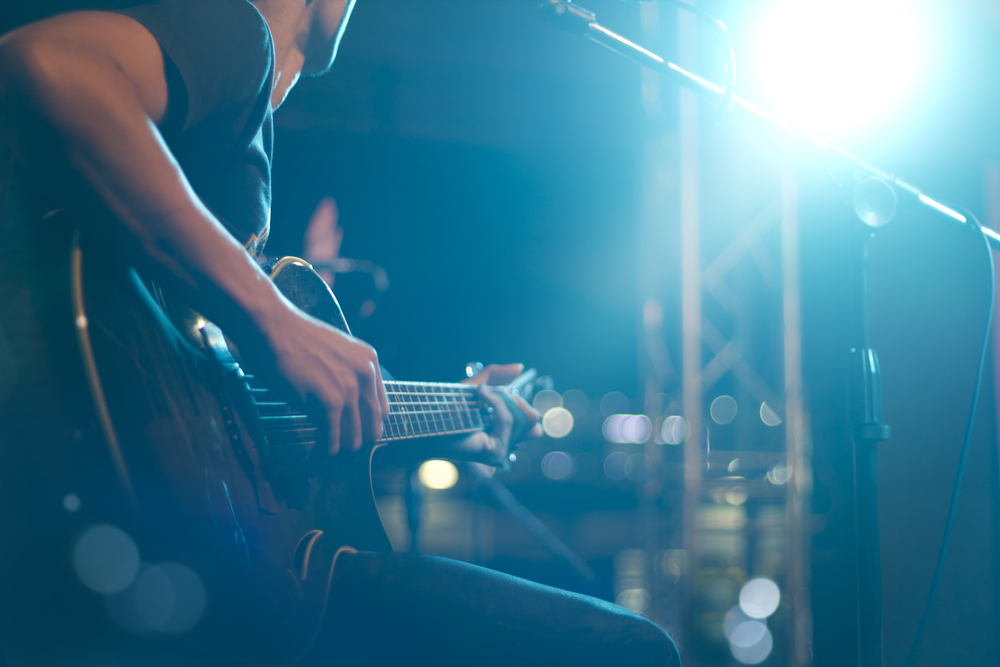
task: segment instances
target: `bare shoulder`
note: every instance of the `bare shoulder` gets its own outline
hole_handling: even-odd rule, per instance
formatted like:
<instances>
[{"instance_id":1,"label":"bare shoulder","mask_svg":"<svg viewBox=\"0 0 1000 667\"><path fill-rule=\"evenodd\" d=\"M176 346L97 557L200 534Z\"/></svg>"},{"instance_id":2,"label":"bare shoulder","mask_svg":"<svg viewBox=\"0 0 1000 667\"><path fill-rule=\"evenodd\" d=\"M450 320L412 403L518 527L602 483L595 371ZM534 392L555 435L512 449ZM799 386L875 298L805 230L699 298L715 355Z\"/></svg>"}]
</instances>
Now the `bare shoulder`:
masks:
<instances>
[{"instance_id":1,"label":"bare shoulder","mask_svg":"<svg viewBox=\"0 0 1000 667\"><path fill-rule=\"evenodd\" d=\"M0 84L1 90L10 79L21 78L71 76L79 67L112 69L124 76L133 87L151 119L157 123L166 111L167 91L162 52L155 38L141 23L125 15L99 11L78 11L59 15L24 26L0 37L0 78L9 80Z\"/></svg>"}]
</instances>

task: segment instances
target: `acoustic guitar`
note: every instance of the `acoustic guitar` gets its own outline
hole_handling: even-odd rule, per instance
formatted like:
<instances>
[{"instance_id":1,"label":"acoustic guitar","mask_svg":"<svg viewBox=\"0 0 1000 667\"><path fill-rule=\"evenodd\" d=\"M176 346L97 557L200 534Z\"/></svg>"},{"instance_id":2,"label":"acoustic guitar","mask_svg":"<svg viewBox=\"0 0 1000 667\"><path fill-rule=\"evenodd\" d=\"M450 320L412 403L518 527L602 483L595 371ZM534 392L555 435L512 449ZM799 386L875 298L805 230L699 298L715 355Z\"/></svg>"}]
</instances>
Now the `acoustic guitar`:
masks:
<instances>
[{"instance_id":1,"label":"acoustic guitar","mask_svg":"<svg viewBox=\"0 0 1000 667\"><path fill-rule=\"evenodd\" d=\"M134 510L126 519L142 550L192 567L204 581L209 602L204 620L191 631L195 639L210 635L254 664L289 664L305 656L321 629L338 556L349 550L392 551L373 496L371 477L372 456L380 448L491 429L491 415L469 384L385 381L390 410L383 423L383 439L357 452L324 457L317 446L317 426L298 401L252 374L253 359L244 359L219 328L191 310L176 307L130 269L109 268L103 261L86 261L78 242L73 246L71 267L77 339L98 421L119 484ZM264 267L280 291L302 311L350 333L333 292L307 262L289 256Z\"/></svg>"}]
</instances>

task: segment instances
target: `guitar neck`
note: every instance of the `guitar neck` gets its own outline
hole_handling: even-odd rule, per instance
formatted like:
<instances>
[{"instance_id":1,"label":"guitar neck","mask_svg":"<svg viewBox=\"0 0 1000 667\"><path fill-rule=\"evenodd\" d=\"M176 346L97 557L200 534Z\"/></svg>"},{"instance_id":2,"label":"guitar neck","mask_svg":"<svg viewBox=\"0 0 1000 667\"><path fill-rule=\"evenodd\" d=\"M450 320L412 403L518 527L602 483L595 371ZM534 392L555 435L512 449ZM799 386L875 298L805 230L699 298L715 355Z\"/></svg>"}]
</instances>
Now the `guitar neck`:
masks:
<instances>
[{"instance_id":1,"label":"guitar neck","mask_svg":"<svg viewBox=\"0 0 1000 667\"><path fill-rule=\"evenodd\" d=\"M383 421L383 437L379 442L387 442L424 437L470 433L482 430L489 426L489 418L481 410L479 400L473 387L466 384L388 381L384 383L389 403L389 414Z\"/></svg>"},{"instance_id":2,"label":"guitar neck","mask_svg":"<svg viewBox=\"0 0 1000 667\"><path fill-rule=\"evenodd\" d=\"M377 442L384 443L436 436L464 434L484 430L491 425L490 417L481 410L479 400L472 386L465 384L388 381L384 383L390 408L388 416L383 419L383 437ZM253 376L247 375L247 380L255 408L259 415L262 433L267 439L271 449L315 444L317 428L302 408L279 399L268 388L258 384Z\"/></svg>"}]
</instances>

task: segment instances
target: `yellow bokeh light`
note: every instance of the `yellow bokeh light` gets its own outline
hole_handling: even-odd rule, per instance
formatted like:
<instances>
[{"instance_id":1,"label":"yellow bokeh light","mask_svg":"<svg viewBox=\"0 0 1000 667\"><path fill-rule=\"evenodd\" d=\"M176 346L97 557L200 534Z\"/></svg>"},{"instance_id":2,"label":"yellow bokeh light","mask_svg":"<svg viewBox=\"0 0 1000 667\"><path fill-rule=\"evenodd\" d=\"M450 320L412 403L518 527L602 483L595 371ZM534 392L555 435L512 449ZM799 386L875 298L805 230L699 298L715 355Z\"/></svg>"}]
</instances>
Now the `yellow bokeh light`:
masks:
<instances>
[{"instance_id":1,"label":"yellow bokeh light","mask_svg":"<svg viewBox=\"0 0 1000 667\"><path fill-rule=\"evenodd\" d=\"M418 477L421 483L427 488L441 490L447 489L452 487L457 483L459 475L458 471L455 465L448 461L442 460L430 460L422 463L418 470Z\"/></svg>"}]
</instances>

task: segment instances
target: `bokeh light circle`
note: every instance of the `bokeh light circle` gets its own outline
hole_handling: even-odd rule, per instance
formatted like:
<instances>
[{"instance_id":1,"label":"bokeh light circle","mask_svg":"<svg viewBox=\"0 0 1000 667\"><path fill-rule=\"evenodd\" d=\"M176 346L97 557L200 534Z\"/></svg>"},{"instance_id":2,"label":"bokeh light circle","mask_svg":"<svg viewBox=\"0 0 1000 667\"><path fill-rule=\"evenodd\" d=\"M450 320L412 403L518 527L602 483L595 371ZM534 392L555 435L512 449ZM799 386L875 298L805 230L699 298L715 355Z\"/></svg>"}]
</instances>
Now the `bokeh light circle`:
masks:
<instances>
[{"instance_id":1,"label":"bokeh light circle","mask_svg":"<svg viewBox=\"0 0 1000 667\"><path fill-rule=\"evenodd\" d=\"M748 620L738 624L731 632L728 638L732 646L744 648L753 646L762 640L767 630L766 624L758 620Z\"/></svg>"},{"instance_id":2,"label":"bokeh light circle","mask_svg":"<svg viewBox=\"0 0 1000 667\"><path fill-rule=\"evenodd\" d=\"M715 422L721 425L730 424L735 418L738 411L738 407L734 398L728 395L721 395L712 401L710 408L710 415Z\"/></svg>"},{"instance_id":3,"label":"bokeh light circle","mask_svg":"<svg viewBox=\"0 0 1000 667\"><path fill-rule=\"evenodd\" d=\"M605 421L602 430L604 437L610 442L621 444L626 443L643 443L647 441L652 433L652 424L649 418L643 415L615 414L608 417Z\"/></svg>"},{"instance_id":4,"label":"bokeh light circle","mask_svg":"<svg viewBox=\"0 0 1000 667\"><path fill-rule=\"evenodd\" d=\"M629 409L629 399L624 393L613 391L606 394L601 400L600 405L601 416L608 417L616 413L623 413Z\"/></svg>"},{"instance_id":5,"label":"bokeh light circle","mask_svg":"<svg viewBox=\"0 0 1000 667\"><path fill-rule=\"evenodd\" d=\"M672 415L664 419L661 429L661 439L665 444L672 445L676 445L680 444L686 439L688 432L688 427L684 418L677 415Z\"/></svg>"},{"instance_id":6,"label":"bokeh light circle","mask_svg":"<svg viewBox=\"0 0 1000 667\"><path fill-rule=\"evenodd\" d=\"M623 480L626 476L626 467L631 465L629 456L622 452L613 452L606 457L604 464L604 470L607 477L616 481Z\"/></svg>"},{"instance_id":7,"label":"bokeh light circle","mask_svg":"<svg viewBox=\"0 0 1000 667\"><path fill-rule=\"evenodd\" d=\"M570 389L563 393L562 397L563 401L563 406L573 415L575 419L579 419L585 416L589 407L589 399L585 393L580 390L574 389Z\"/></svg>"},{"instance_id":8,"label":"bokeh light circle","mask_svg":"<svg viewBox=\"0 0 1000 667\"><path fill-rule=\"evenodd\" d=\"M206 593L204 585L199 576L190 568L180 563L164 563L159 566L161 571L167 574L173 584L174 596L174 607L173 612L167 622L160 628L160 632L175 634L184 632L192 628L202 618L206 605Z\"/></svg>"},{"instance_id":9,"label":"bokeh light circle","mask_svg":"<svg viewBox=\"0 0 1000 667\"><path fill-rule=\"evenodd\" d=\"M745 487L739 486L734 486L727 490L724 495L726 501L729 505L738 506L743 505L750 496Z\"/></svg>"},{"instance_id":10,"label":"bokeh light circle","mask_svg":"<svg viewBox=\"0 0 1000 667\"><path fill-rule=\"evenodd\" d=\"M762 626L763 630L760 640L749 646L739 646L730 642L730 650L736 660L743 664L753 665L761 663L770 655L773 648L773 638L769 630L764 624L757 621L751 621L740 625L737 629L743 626L752 623Z\"/></svg>"},{"instance_id":11,"label":"bokeh light circle","mask_svg":"<svg viewBox=\"0 0 1000 667\"><path fill-rule=\"evenodd\" d=\"M616 597L615 604L637 614L643 614L647 612L650 606L651 598L649 592L644 589L638 588L622 590Z\"/></svg>"},{"instance_id":12,"label":"bokeh light circle","mask_svg":"<svg viewBox=\"0 0 1000 667\"><path fill-rule=\"evenodd\" d=\"M645 443L650 437L652 430L652 425L650 419L645 415L631 415L624 423L622 427L623 434L626 438L627 442L636 443Z\"/></svg>"},{"instance_id":13,"label":"bokeh light circle","mask_svg":"<svg viewBox=\"0 0 1000 667\"><path fill-rule=\"evenodd\" d=\"M459 475L457 468L451 462L443 460L430 460L422 463L418 470L418 478L423 485L428 488L438 490L443 490L451 488L457 483Z\"/></svg>"},{"instance_id":14,"label":"bokeh light circle","mask_svg":"<svg viewBox=\"0 0 1000 667\"><path fill-rule=\"evenodd\" d=\"M778 464L774 466L767 472L766 477L771 484L778 485L782 485L788 482L791 478L793 470L791 466Z\"/></svg>"},{"instance_id":15,"label":"bokeh light circle","mask_svg":"<svg viewBox=\"0 0 1000 667\"><path fill-rule=\"evenodd\" d=\"M565 408L561 407L553 407L546 411L543 416L542 425L544 431L549 437L556 438L563 438L571 432L574 426L574 418L571 412Z\"/></svg>"},{"instance_id":16,"label":"bokeh light circle","mask_svg":"<svg viewBox=\"0 0 1000 667\"><path fill-rule=\"evenodd\" d=\"M759 414L763 423L768 426L776 426L782 423L781 419L773 409L765 402L763 402L760 407Z\"/></svg>"},{"instance_id":17,"label":"bokeh light circle","mask_svg":"<svg viewBox=\"0 0 1000 667\"><path fill-rule=\"evenodd\" d=\"M169 574L156 565L144 570L136 579L134 587L135 608L139 618L145 626L153 630L160 630L169 622L174 613L176 602L175 586Z\"/></svg>"},{"instance_id":18,"label":"bokeh light circle","mask_svg":"<svg viewBox=\"0 0 1000 667\"><path fill-rule=\"evenodd\" d=\"M739 597L739 604L743 612L748 616L755 619L762 619L771 616L777 609L780 602L780 590L775 582L765 577L760 577L749 580L742 588Z\"/></svg>"},{"instance_id":19,"label":"bokeh light circle","mask_svg":"<svg viewBox=\"0 0 1000 667\"><path fill-rule=\"evenodd\" d=\"M630 456L626 462L624 467L626 475L631 481L644 481L649 477L652 471L651 462L648 456L642 453L638 453Z\"/></svg>"},{"instance_id":20,"label":"bokeh light circle","mask_svg":"<svg viewBox=\"0 0 1000 667\"><path fill-rule=\"evenodd\" d=\"M543 414L554 408L561 408L563 405L563 398L559 393L553 390L545 389L536 393L532 400L532 405L538 412Z\"/></svg>"},{"instance_id":21,"label":"bokeh light circle","mask_svg":"<svg viewBox=\"0 0 1000 667\"><path fill-rule=\"evenodd\" d=\"M130 585L138 573L140 561L138 548L130 536L119 528L108 525L98 525L90 528L81 535L73 549L73 565L76 575L86 587L96 592L106 595L117 593Z\"/></svg>"},{"instance_id":22,"label":"bokeh light circle","mask_svg":"<svg viewBox=\"0 0 1000 667\"><path fill-rule=\"evenodd\" d=\"M577 467L576 459L570 453L559 451L554 451L547 454L542 460L541 467L543 474L548 478L557 481L567 480L575 474Z\"/></svg>"},{"instance_id":23,"label":"bokeh light circle","mask_svg":"<svg viewBox=\"0 0 1000 667\"><path fill-rule=\"evenodd\" d=\"M74 493L69 493L63 497L63 506L66 511L74 513L80 510L82 503L80 497Z\"/></svg>"},{"instance_id":24,"label":"bokeh light circle","mask_svg":"<svg viewBox=\"0 0 1000 667\"><path fill-rule=\"evenodd\" d=\"M112 621L123 630L135 634L147 634L153 632L176 634L186 632L196 625L203 615L206 607L206 591L202 580L190 567L177 563L164 563L157 565L143 564L133 584L119 592L105 597L105 607Z\"/></svg>"},{"instance_id":25,"label":"bokeh light circle","mask_svg":"<svg viewBox=\"0 0 1000 667\"><path fill-rule=\"evenodd\" d=\"M743 612L739 605L735 605L725 615L723 619L723 631L727 640L729 640L734 629L742 623L752 619Z\"/></svg>"}]
</instances>

